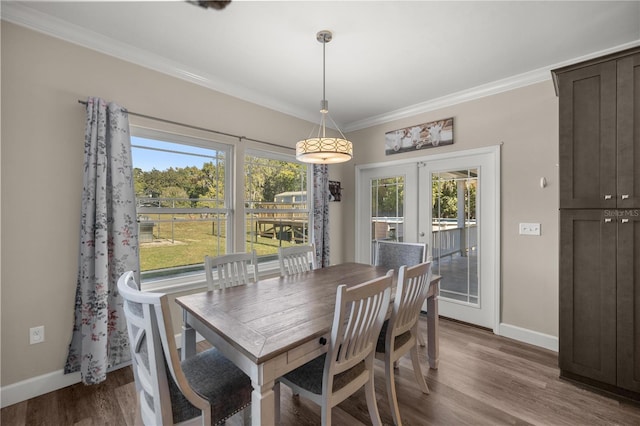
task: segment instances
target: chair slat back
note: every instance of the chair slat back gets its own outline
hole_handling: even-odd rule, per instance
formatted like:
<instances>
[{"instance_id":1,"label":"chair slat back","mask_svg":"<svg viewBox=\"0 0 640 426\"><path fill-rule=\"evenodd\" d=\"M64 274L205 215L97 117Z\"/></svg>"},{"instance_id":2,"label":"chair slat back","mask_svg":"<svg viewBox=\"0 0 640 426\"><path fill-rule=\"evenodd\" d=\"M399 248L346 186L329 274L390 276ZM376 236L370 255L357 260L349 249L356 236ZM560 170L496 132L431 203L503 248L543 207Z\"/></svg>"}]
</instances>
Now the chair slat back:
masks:
<instances>
[{"instance_id":1,"label":"chair slat back","mask_svg":"<svg viewBox=\"0 0 640 426\"><path fill-rule=\"evenodd\" d=\"M315 251L315 247L312 243L307 245L299 245L287 247L280 247L278 252L281 276L285 276L309 271L317 268Z\"/></svg>"},{"instance_id":2,"label":"chair slat back","mask_svg":"<svg viewBox=\"0 0 640 426\"><path fill-rule=\"evenodd\" d=\"M430 284L432 275L431 262L425 262L411 267L401 266L398 276L398 283L388 330L392 332L394 337L402 334L412 329L417 323L421 308L426 298Z\"/></svg>"},{"instance_id":3,"label":"chair slat back","mask_svg":"<svg viewBox=\"0 0 640 426\"><path fill-rule=\"evenodd\" d=\"M345 285L339 285L337 293L330 347L328 351L327 363L332 365L325 365L325 372L331 376L347 370L369 357L373 360L376 342L381 329L388 309L393 275L390 271L387 275L349 288Z\"/></svg>"},{"instance_id":4,"label":"chair slat back","mask_svg":"<svg viewBox=\"0 0 640 426\"><path fill-rule=\"evenodd\" d=\"M142 420L145 425L171 425L201 415L205 425L211 422L210 404L190 387L182 369L175 340L167 294L162 293L140 292L132 271L123 274L118 281L118 291L124 302L124 309L130 341L132 360L140 402Z\"/></svg>"},{"instance_id":5,"label":"chair slat back","mask_svg":"<svg viewBox=\"0 0 640 426\"><path fill-rule=\"evenodd\" d=\"M382 266L388 269L393 269L397 272L402 265L412 266L426 261L427 251L427 244L423 243L410 243L386 241L376 241L375 259L373 263L377 266Z\"/></svg>"},{"instance_id":6,"label":"chair slat back","mask_svg":"<svg viewBox=\"0 0 640 426\"><path fill-rule=\"evenodd\" d=\"M157 315L161 295L156 293L143 293L139 291L131 271L120 276L118 283L118 290L124 301L124 311L126 319L132 355L132 362L137 380L136 387L138 389L142 420L145 425L172 424L172 414L167 373L161 338L161 332Z\"/></svg>"},{"instance_id":7,"label":"chair slat back","mask_svg":"<svg viewBox=\"0 0 640 426\"><path fill-rule=\"evenodd\" d=\"M258 271L256 250L246 253L235 253L215 257L205 256L205 273L207 278L208 290L213 290L217 288L224 288L232 287L258 281ZM213 274L214 269L217 273L217 287Z\"/></svg>"}]
</instances>

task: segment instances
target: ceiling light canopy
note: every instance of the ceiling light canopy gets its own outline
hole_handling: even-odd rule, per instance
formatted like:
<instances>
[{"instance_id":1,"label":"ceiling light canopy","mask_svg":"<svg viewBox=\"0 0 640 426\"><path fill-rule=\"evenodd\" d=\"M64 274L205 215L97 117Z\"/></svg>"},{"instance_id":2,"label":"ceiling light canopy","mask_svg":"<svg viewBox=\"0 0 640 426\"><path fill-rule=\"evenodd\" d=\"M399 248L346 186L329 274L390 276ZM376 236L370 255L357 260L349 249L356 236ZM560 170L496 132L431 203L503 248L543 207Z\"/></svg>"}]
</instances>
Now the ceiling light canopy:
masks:
<instances>
[{"instance_id":1,"label":"ceiling light canopy","mask_svg":"<svg viewBox=\"0 0 640 426\"><path fill-rule=\"evenodd\" d=\"M332 34L329 30L318 31L316 38L319 42L323 44L323 96L320 109L321 114L321 119L317 137L310 137L296 143L296 158L303 162L319 164L333 164L348 161L352 158L353 152L352 143L347 140L328 113L328 102L325 96L325 50L326 44L332 40ZM339 132L342 138L332 137L326 137L326 122L327 116Z\"/></svg>"}]
</instances>

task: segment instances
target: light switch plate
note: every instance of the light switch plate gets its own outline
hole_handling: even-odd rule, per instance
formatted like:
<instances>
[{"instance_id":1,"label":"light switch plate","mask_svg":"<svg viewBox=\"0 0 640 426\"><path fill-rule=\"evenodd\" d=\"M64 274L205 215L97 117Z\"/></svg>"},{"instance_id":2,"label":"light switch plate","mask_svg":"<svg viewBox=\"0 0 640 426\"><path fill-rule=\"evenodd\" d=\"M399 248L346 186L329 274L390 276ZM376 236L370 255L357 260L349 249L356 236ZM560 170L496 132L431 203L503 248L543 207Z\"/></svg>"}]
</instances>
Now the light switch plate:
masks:
<instances>
[{"instance_id":1,"label":"light switch plate","mask_svg":"<svg viewBox=\"0 0 640 426\"><path fill-rule=\"evenodd\" d=\"M539 223L520 223L519 226L519 234L522 235L527 235L540 236L541 234L541 224Z\"/></svg>"}]
</instances>

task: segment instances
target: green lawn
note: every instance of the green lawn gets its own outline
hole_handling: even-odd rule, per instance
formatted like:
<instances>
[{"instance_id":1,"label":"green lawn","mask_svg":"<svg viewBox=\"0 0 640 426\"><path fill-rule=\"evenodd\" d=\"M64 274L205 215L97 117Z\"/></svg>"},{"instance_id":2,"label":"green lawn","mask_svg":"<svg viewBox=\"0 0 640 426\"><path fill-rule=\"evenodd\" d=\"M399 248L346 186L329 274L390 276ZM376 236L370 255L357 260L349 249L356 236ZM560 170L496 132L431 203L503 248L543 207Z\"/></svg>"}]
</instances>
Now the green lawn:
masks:
<instances>
[{"instance_id":1,"label":"green lawn","mask_svg":"<svg viewBox=\"0 0 640 426\"><path fill-rule=\"evenodd\" d=\"M165 268L203 263L205 255L216 256L225 253L226 241L226 229L218 229L217 223L214 229L211 222L181 220L177 220L172 223L164 222L156 222L153 231L153 242L140 243L140 260L142 272ZM259 256L270 255L276 255L279 246L291 246L292 242L269 238L258 237L252 244ZM247 251L250 247L249 233L246 237Z\"/></svg>"}]
</instances>

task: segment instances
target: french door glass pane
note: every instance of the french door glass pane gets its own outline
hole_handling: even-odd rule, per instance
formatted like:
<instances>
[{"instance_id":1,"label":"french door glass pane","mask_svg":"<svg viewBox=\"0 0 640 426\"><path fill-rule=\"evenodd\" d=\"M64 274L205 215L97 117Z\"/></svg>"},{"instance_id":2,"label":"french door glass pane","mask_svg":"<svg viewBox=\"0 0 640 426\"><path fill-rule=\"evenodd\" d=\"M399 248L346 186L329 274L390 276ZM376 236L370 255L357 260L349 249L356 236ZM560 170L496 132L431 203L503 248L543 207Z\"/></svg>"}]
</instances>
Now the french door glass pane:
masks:
<instances>
[{"instance_id":1,"label":"french door glass pane","mask_svg":"<svg viewBox=\"0 0 640 426\"><path fill-rule=\"evenodd\" d=\"M478 169L438 171L432 174L433 209L432 214L432 251L434 273L442 276L440 288L440 297L471 305L479 305L478 255L479 249L477 242L477 207Z\"/></svg>"},{"instance_id":2,"label":"french door glass pane","mask_svg":"<svg viewBox=\"0 0 640 426\"><path fill-rule=\"evenodd\" d=\"M392 177L378 178L371 180L371 240L379 240L403 241L404 235L404 204L405 182L404 176L396 176ZM373 252L371 260L373 263ZM376 245L372 244L372 248Z\"/></svg>"}]
</instances>

